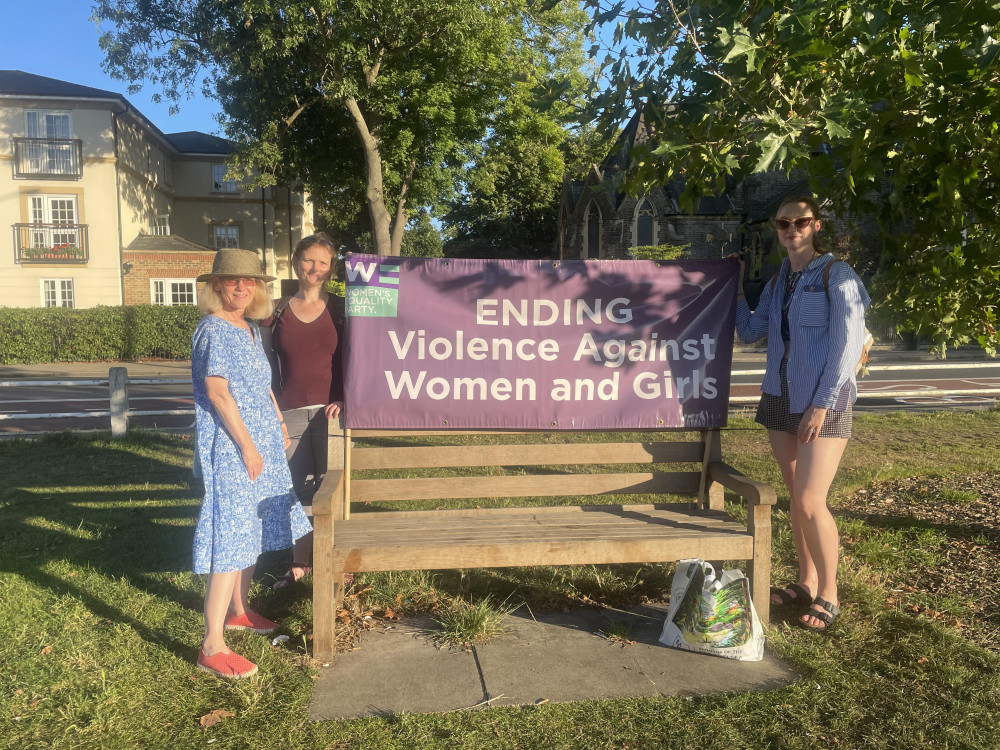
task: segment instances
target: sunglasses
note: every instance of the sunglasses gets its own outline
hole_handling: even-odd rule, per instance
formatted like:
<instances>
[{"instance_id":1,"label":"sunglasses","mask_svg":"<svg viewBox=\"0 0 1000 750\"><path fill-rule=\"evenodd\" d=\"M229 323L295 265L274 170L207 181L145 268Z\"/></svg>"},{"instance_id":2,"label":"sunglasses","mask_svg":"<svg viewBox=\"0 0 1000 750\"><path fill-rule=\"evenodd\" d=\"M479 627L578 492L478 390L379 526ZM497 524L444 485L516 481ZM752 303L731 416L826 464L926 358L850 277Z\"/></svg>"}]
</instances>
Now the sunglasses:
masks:
<instances>
[{"instance_id":1,"label":"sunglasses","mask_svg":"<svg viewBox=\"0 0 1000 750\"><path fill-rule=\"evenodd\" d=\"M803 230L813 222L816 217L801 217L793 220L783 219L776 219L774 222L775 227L780 231L785 231L790 228L793 224L797 230Z\"/></svg>"},{"instance_id":2,"label":"sunglasses","mask_svg":"<svg viewBox=\"0 0 1000 750\"><path fill-rule=\"evenodd\" d=\"M256 285L257 279L248 277L244 278L233 278L224 278L223 283L228 287L236 287L241 281L245 289Z\"/></svg>"}]
</instances>

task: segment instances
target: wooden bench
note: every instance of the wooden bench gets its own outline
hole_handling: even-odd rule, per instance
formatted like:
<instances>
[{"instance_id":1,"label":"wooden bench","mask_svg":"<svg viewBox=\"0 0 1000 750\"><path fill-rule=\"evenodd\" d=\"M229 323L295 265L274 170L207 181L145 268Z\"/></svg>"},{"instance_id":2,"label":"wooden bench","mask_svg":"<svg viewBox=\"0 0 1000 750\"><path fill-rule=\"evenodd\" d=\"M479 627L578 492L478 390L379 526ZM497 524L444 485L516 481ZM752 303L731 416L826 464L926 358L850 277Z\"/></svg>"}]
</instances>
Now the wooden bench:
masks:
<instances>
[{"instance_id":1,"label":"wooden bench","mask_svg":"<svg viewBox=\"0 0 1000 750\"><path fill-rule=\"evenodd\" d=\"M690 558L713 560L746 560L754 604L764 624L768 622L771 543L770 511L776 497L772 487L751 480L722 462L719 430L650 434L651 442L554 442L558 439L574 441L573 433L507 433L500 444L496 433L468 433L349 431L330 421L329 470L314 500L314 657L330 661L334 654L335 618L343 592L344 574L374 571L661 562ZM483 507L509 498L561 498L574 504L531 507ZM724 511L723 497L726 489L747 500L747 523L740 523ZM670 502L629 505L605 504L608 496L671 495ZM375 505L391 501L429 501L430 510L386 510ZM473 507L459 510L433 509L441 501L471 498ZM401 478L377 478L371 474L409 475ZM463 444L439 444L450 435Z\"/></svg>"}]
</instances>

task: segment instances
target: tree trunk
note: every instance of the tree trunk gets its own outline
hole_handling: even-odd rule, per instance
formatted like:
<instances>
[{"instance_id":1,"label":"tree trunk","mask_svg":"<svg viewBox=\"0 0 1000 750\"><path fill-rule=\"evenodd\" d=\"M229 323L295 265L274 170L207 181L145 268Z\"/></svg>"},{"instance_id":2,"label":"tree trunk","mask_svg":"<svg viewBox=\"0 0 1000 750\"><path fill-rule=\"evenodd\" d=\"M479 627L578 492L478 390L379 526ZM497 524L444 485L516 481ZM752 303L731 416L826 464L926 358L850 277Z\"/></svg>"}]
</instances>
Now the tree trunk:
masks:
<instances>
[{"instance_id":1,"label":"tree trunk","mask_svg":"<svg viewBox=\"0 0 1000 750\"><path fill-rule=\"evenodd\" d=\"M413 177L416 169L416 161L413 161L403 182L391 228L391 237L392 255L401 255L401 245L408 218L406 207L409 186L412 182Z\"/></svg>"},{"instance_id":2,"label":"tree trunk","mask_svg":"<svg viewBox=\"0 0 1000 750\"><path fill-rule=\"evenodd\" d=\"M375 253L381 255L399 255L400 246L392 242L390 217L386 206L383 185L381 156L378 139L371 133L356 100L352 97L346 97L344 103L359 135L364 151L366 178L366 199L371 221Z\"/></svg>"}]
</instances>

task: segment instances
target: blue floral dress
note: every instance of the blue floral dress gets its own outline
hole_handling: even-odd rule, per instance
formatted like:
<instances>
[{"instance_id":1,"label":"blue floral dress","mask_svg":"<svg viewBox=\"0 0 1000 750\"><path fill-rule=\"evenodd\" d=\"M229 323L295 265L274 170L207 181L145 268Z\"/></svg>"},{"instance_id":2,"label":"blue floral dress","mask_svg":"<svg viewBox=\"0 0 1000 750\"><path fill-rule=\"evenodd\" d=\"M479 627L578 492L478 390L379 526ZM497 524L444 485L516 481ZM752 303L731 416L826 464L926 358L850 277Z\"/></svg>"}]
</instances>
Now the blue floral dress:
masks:
<instances>
[{"instance_id":1,"label":"blue floral dress","mask_svg":"<svg viewBox=\"0 0 1000 750\"><path fill-rule=\"evenodd\" d=\"M256 324L250 323L253 339L247 332L214 315L206 315L199 323L193 335L192 356L192 377L196 414L197 444L195 460L204 481L205 495L197 522L193 547L194 573L217 573L241 570L254 564L261 552L290 548L293 542L311 531L311 526L294 492L284 450L282 433L270 395L271 373ZM209 376L219 376L226 379L243 421L263 461L263 470L256 480L250 481L240 453L208 399L205 379Z\"/></svg>"}]
</instances>

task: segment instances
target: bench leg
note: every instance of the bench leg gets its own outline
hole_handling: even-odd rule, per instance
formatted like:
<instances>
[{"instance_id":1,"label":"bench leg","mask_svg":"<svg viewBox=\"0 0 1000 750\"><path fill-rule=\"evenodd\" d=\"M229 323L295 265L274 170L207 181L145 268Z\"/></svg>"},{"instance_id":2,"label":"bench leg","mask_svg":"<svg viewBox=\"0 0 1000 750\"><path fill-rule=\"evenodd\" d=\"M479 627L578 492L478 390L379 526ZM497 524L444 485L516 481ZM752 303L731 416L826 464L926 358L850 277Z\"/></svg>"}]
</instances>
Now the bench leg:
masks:
<instances>
[{"instance_id":1,"label":"bench leg","mask_svg":"<svg viewBox=\"0 0 1000 750\"><path fill-rule=\"evenodd\" d=\"M766 627L769 623L770 599L771 545L771 505L751 505L748 509L748 524L754 539L754 550L748 574L754 606L762 623Z\"/></svg>"},{"instance_id":2,"label":"bench leg","mask_svg":"<svg viewBox=\"0 0 1000 750\"><path fill-rule=\"evenodd\" d=\"M724 510L725 506L724 502L725 488L722 484L715 482L710 485L708 493L708 505L709 509L719 511Z\"/></svg>"},{"instance_id":3,"label":"bench leg","mask_svg":"<svg viewBox=\"0 0 1000 750\"><path fill-rule=\"evenodd\" d=\"M333 572L332 546L333 538L333 519L328 515L317 515L314 521L314 544L313 561L314 565L313 586L313 658L323 661L331 661L335 652L335 618L339 603L337 596L338 581L342 592L343 575L338 578Z\"/></svg>"},{"instance_id":4,"label":"bench leg","mask_svg":"<svg viewBox=\"0 0 1000 750\"><path fill-rule=\"evenodd\" d=\"M324 579L330 584L320 587L321 579L314 575L313 650L315 659L326 661L332 660L335 654L336 622L336 616L342 607L344 592L344 573L338 573Z\"/></svg>"}]
</instances>

